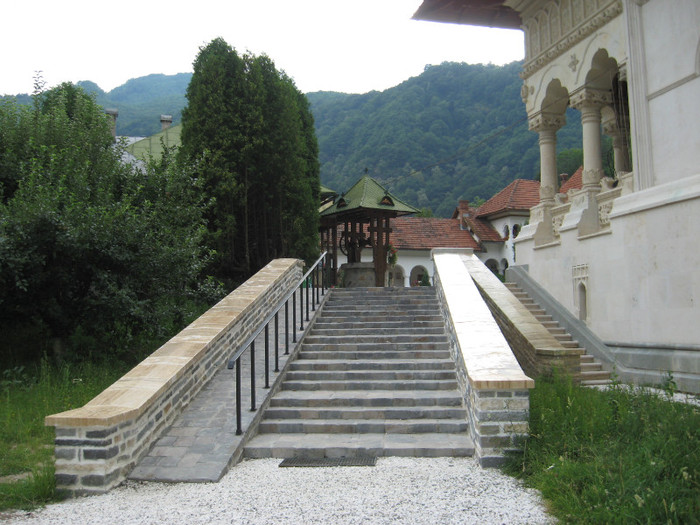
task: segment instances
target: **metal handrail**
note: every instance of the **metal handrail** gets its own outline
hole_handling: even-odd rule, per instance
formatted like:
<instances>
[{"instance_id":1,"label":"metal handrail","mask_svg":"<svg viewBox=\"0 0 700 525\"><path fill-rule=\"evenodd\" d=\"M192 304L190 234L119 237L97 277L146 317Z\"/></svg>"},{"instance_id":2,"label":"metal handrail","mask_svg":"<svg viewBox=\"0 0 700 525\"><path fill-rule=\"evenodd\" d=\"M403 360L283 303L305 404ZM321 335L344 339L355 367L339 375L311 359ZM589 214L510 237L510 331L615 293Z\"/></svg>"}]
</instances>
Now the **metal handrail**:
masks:
<instances>
[{"instance_id":1,"label":"metal handrail","mask_svg":"<svg viewBox=\"0 0 700 525\"><path fill-rule=\"evenodd\" d=\"M325 267L324 262L328 254L327 250L322 254L297 283L280 301L277 305L253 333L237 349L227 363L227 368L232 370L235 366L236 390L236 418L237 424L236 435L242 435L241 414L241 364L240 359L249 347L251 351L251 411L256 411L255 386L255 340L265 329L265 388L269 388L269 324L275 319L275 372L279 371L278 363L279 341L278 316L283 307L285 311L285 355L289 354L288 342L289 338L289 314L288 309L289 299L293 300L293 321L292 326L293 342L296 342L296 292L306 285L306 320L309 321L309 302L312 302L312 309L315 310L317 304L320 304L321 297L326 294ZM299 329L303 331L304 315L304 292L300 290L300 324ZM318 289L311 293L311 300L309 300L309 286L313 286L315 280L315 284L321 283L320 296ZM319 270L321 275L319 280Z\"/></svg>"}]
</instances>

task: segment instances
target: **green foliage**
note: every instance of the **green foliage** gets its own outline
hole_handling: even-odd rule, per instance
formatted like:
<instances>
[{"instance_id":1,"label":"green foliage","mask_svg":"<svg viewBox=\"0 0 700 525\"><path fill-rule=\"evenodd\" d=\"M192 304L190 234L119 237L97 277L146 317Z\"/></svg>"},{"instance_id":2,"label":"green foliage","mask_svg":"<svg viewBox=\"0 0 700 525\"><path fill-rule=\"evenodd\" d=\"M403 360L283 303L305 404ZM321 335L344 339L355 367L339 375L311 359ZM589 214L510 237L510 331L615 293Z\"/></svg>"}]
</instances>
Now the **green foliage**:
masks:
<instances>
[{"instance_id":1,"label":"green foliage","mask_svg":"<svg viewBox=\"0 0 700 525\"><path fill-rule=\"evenodd\" d=\"M525 445L524 455L512 458L509 468L510 472L522 477L528 485L538 488L550 503L552 512L562 521L570 523L697 523L700 515L700 409L696 406L671 402L667 398L643 389L632 390L616 385L606 392L574 386L569 379L556 378L538 380L530 398L530 436Z\"/></svg>"},{"instance_id":2,"label":"green foliage","mask_svg":"<svg viewBox=\"0 0 700 525\"><path fill-rule=\"evenodd\" d=\"M190 162L197 162L197 174L203 181L205 193L215 201L207 213L208 225L207 245L217 253L210 271L231 283L245 279L275 257L292 256L312 260L318 251L317 240L319 190L318 153L312 118L306 99L286 75L278 71L267 56L240 55L220 37L202 48L194 64L194 74L187 90L188 105L183 112L181 155Z\"/></svg>"},{"instance_id":3,"label":"green foliage","mask_svg":"<svg viewBox=\"0 0 700 525\"><path fill-rule=\"evenodd\" d=\"M520 96L522 63L516 62L503 66L446 63L426 68L424 73L386 91L356 95L322 92L308 94L316 121L321 157L321 177L323 184L341 191L354 183L367 166L370 176L388 184L396 195L415 206L431 208L436 216L450 216L460 198L472 201L477 194L489 198L516 178L535 179L539 171L539 152L536 133L528 131L525 109ZM557 134L559 148L581 147L581 134L579 113L570 109L566 115L568 124Z\"/></svg>"},{"instance_id":4,"label":"green foliage","mask_svg":"<svg viewBox=\"0 0 700 525\"><path fill-rule=\"evenodd\" d=\"M560 151L557 156L557 169L560 174L565 173L571 177L583 164L583 150L580 148L572 148L566 150Z\"/></svg>"},{"instance_id":5,"label":"green foliage","mask_svg":"<svg viewBox=\"0 0 700 525\"><path fill-rule=\"evenodd\" d=\"M32 508L55 499L54 469L52 456L54 435L53 428L44 426L44 418L48 415L82 406L126 372L125 365L111 361L95 364L88 361L75 366L65 362L60 366L52 365L45 359L39 364L3 370L0 381L0 477L17 476L17 481L0 482L0 510L11 508Z\"/></svg>"},{"instance_id":6,"label":"green foliage","mask_svg":"<svg viewBox=\"0 0 700 525\"><path fill-rule=\"evenodd\" d=\"M169 154L158 164L151 163L144 174L121 162L122 148L113 144L107 118L94 100L75 85L65 84L35 96L34 108L6 102L0 108L0 121L15 123L3 130L0 159L10 159L14 171L3 183L3 201L0 206L0 324L7 337L0 348L5 363L35 358L49 347L60 357L78 357L95 352L120 352L133 355L144 339L158 338L187 316L187 305L203 300L196 280L207 257L200 247L203 230L201 192L186 167L177 166Z\"/></svg>"}]
</instances>

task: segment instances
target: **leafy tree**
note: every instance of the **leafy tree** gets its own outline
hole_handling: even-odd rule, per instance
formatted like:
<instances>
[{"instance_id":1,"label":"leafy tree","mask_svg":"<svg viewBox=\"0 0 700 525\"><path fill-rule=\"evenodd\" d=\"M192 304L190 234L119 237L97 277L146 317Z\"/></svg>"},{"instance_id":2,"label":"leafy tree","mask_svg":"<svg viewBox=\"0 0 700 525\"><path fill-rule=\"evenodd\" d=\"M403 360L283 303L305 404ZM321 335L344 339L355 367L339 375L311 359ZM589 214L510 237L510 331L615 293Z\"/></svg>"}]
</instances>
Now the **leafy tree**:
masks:
<instances>
[{"instance_id":1,"label":"leafy tree","mask_svg":"<svg viewBox=\"0 0 700 525\"><path fill-rule=\"evenodd\" d=\"M198 174L204 181L205 192L216 200L207 215L209 225L208 244L217 253L212 272L230 282L241 281L275 257L292 256L310 259L317 253L318 201L319 186L318 149L308 102L285 74L279 71L267 56L240 55L220 37L202 48L194 64L194 73L187 91L188 105L183 112L182 156L198 163Z\"/></svg>"},{"instance_id":2,"label":"leafy tree","mask_svg":"<svg viewBox=\"0 0 700 525\"><path fill-rule=\"evenodd\" d=\"M11 122L15 125L4 129L0 158L12 161L14 188L6 184L0 209L0 323L4 333L40 333L50 341L55 354L132 353L145 338L157 338L188 317L184 309L201 298L197 277L207 256L200 247L203 230L202 201L189 173L174 164L169 154L158 164L150 163L145 174L120 161L124 149L113 144L108 119L92 98L70 83L36 95L34 108L6 102L0 106L0 122ZM25 345L0 348L4 358L19 360L33 357ZM42 344L32 344L33 351L41 352Z\"/></svg>"}]
</instances>

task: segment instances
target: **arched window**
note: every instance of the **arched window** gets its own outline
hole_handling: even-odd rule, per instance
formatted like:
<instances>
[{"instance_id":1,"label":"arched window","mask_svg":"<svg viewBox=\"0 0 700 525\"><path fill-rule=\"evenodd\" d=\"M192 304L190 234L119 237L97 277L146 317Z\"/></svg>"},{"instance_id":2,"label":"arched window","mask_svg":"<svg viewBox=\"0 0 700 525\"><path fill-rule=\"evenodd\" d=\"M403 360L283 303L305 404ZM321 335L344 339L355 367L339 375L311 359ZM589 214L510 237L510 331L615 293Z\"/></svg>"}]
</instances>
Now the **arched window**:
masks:
<instances>
[{"instance_id":1,"label":"arched window","mask_svg":"<svg viewBox=\"0 0 700 525\"><path fill-rule=\"evenodd\" d=\"M509 238L510 232L509 227L507 224L504 226L503 233L503 238L506 240L510 239Z\"/></svg>"},{"instance_id":2,"label":"arched window","mask_svg":"<svg viewBox=\"0 0 700 525\"><path fill-rule=\"evenodd\" d=\"M578 294L579 316L579 320L586 322L588 314L587 311L587 292L585 284L582 281L578 286Z\"/></svg>"},{"instance_id":3,"label":"arched window","mask_svg":"<svg viewBox=\"0 0 700 525\"><path fill-rule=\"evenodd\" d=\"M521 226L518 224L516 224L512 226L513 238L517 238L518 235L521 229Z\"/></svg>"}]
</instances>

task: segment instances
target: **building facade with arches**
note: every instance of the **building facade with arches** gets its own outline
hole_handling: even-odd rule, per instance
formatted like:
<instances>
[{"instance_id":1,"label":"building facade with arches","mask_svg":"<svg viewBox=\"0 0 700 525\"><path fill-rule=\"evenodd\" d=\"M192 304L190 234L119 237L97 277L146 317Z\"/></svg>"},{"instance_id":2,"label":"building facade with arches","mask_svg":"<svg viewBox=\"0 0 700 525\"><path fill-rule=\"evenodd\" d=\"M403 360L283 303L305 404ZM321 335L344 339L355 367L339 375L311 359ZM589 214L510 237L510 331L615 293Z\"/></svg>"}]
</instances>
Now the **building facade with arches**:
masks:
<instances>
[{"instance_id":1,"label":"building facade with arches","mask_svg":"<svg viewBox=\"0 0 700 525\"><path fill-rule=\"evenodd\" d=\"M449 3L439 0L425 0L422 8L451 8L454 22L514 28L517 20L524 33L526 53L521 94L528 115L530 130L539 135L541 176L540 203L531 209L529 222L515 241L517 263L527 265L530 276L605 342L617 363L631 371L631 377L642 382L656 382L670 371L679 386L687 390L700 392L700 247L697 238L700 210L700 4L697 0L514 0ZM556 158L557 131L564 125L567 106L581 112L583 162L582 187L560 194ZM601 151L601 134L613 139L615 178L604 176ZM485 24L484 12L493 15Z\"/></svg>"}]
</instances>

